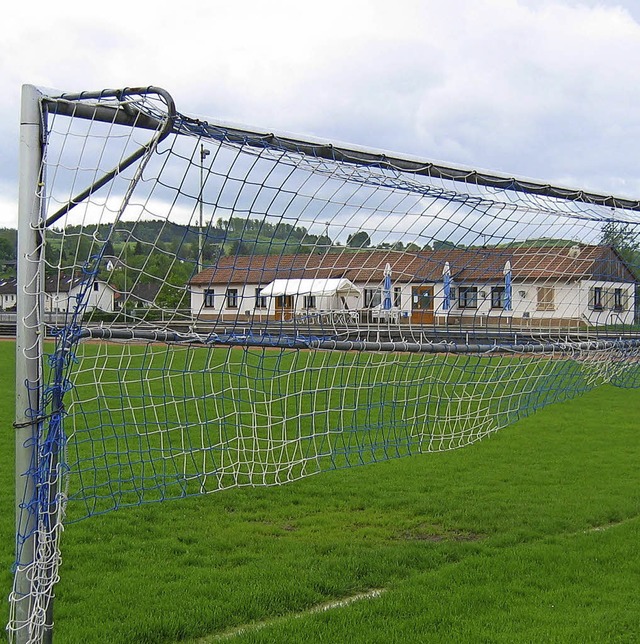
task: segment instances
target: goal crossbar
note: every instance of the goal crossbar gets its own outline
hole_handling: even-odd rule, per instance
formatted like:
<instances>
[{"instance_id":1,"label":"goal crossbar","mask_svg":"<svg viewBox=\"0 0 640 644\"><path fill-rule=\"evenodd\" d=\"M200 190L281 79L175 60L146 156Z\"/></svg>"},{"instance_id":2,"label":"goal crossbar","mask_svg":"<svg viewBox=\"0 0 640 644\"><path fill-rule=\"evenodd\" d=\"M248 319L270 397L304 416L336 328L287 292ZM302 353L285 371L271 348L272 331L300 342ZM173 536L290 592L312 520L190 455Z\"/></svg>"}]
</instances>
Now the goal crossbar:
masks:
<instances>
[{"instance_id":1,"label":"goal crossbar","mask_svg":"<svg viewBox=\"0 0 640 644\"><path fill-rule=\"evenodd\" d=\"M557 199L569 199L583 203L635 211L640 211L640 200L556 185L494 172L457 165L447 165L413 156L309 137L297 138L289 134L278 134L273 131L254 129L222 123L217 124L183 116L175 122L177 131L189 132L219 140L261 148L272 147L281 150L342 163L371 166L449 181L532 194Z\"/></svg>"},{"instance_id":2,"label":"goal crossbar","mask_svg":"<svg viewBox=\"0 0 640 644\"><path fill-rule=\"evenodd\" d=\"M64 92L57 96L47 96L43 101L49 112L67 116L131 126L158 131L157 143L172 133L187 133L262 149L268 147L343 163L378 167L432 178L530 194L557 199L569 199L573 201L640 212L640 201L621 196L584 190L458 165L451 165L408 155L306 136L301 138L288 134L196 118L177 113L174 100L168 91L158 87L151 86L144 88L130 88L73 94ZM166 118L161 121L157 115L147 114L128 105L108 106L95 102L111 97L119 99L131 96L152 94L161 97L167 106ZM144 146L46 220L46 226L52 225L74 206L111 180L117 174L140 158L149 148Z\"/></svg>"}]
</instances>

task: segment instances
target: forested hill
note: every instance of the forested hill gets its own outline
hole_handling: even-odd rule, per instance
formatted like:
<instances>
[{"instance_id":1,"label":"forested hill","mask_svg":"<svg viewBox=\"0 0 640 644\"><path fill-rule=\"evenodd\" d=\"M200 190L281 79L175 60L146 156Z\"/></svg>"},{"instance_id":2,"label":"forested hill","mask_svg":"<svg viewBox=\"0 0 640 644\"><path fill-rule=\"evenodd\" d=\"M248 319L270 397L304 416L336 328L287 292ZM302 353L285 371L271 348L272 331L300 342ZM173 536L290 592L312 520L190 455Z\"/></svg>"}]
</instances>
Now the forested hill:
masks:
<instances>
[{"instance_id":1,"label":"forested hill","mask_svg":"<svg viewBox=\"0 0 640 644\"><path fill-rule=\"evenodd\" d=\"M122 255L149 254L154 249L171 253L181 259L195 261L200 246L198 227L157 220L133 222L119 222L115 228L109 224L93 226L68 226L63 229L53 229L47 236L47 257L53 261L57 257L72 257L81 263L97 252L96 240L106 242L105 255ZM232 218L228 220L219 219L215 224L203 226L201 238L204 261L210 261L221 255L254 254L310 253L315 248L331 246L331 241L327 236L310 234L306 228L285 223L272 224L261 220ZM16 260L17 230L8 228L0 228L0 261Z\"/></svg>"},{"instance_id":2,"label":"forested hill","mask_svg":"<svg viewBox=\"0 0 640 644\"><path fill-rule=\"evenodd\" d=\"M284 223L272 224L256 219L231 218L230 220L219 219L216 223L204 226L202 230L202 242L204 259L209 260L220 254L228 255L243 254L266 254L286 252L309 252L313 246L323 245L324 237L309 234L306 228ZM114 230L111 225L99 225L92 230L94 238L108 242L108 247L104 254L119 254L126 243L127 251L143 248L146 254L152 247L174 253L183 260L196 259L199 245L199 228L193 225L184 225L158 220L119 223ZM72 236L78 235L81 231L79 226L70 226L65 228L65 234ZM327 237L326 243L331 243Z\"/></svg>"},{"instance_id":3,"label":"forested hill","mask_svg":"<svg viewBox=\"0 0 640 644\"><path fill-rule=\"evenodd\" d=\"M201 235L197 226L172 223L163 220L121 221L114 228L111 223L94 226L68 226L63 229L53 228L48 232L46 240L46 254L49 266L63 266L70 261L78 266L104 248L104 256L128 257L127 264L135 264L133 257L146 257L160 255L166 259L171 256L192 267L196 264L200 246L202 250L201 264L213 264L220 256L290 254L321 252L342 245L325 234L311 234L304 226L295 226L286 222L271 223L262 219L248 219L233 217L227 220L220 219L204 225ZM600 243L612 246L618 250L636 274L640 276L640 241L635 230L631 230L628 224L609 222L603 226ZM344 240L345 247L355 248L376 248L415 251L457 246L451 242L433 240L430 246L421 247L411 242L394 241L375 244L365 230L355 231ZM0 276L15 275L15 262L17 255L17 230L9 228L0 228ZM566 246L568 240L534 239L516 244L536 245L540 244ZM158 271L165 270L159 264Z\"/></svg>"},{"instance_id":4,"label":"forested hill","mask_svg":"<svg viewBox=\"0 0 640 644\"><path fill-rule=\"evenodd\" d=\"M150 220L134 222L119 222L115 228L110 224L91 226L68 226L63 229L56 227L47 233L46 255L51 265L64 264L65 260L73 258L74 263L80 264L97 253L104 243L104 255L116 257L152 254L154 250L172 254L176 258L194 264L202 243L202 262L209 263L221 256L313 253L341 245L326 234L312 234L304 226L296 226L285 222L273 223L258 219L247 219L234 217L228 220L220 219L214 223L204 225L201 235L197 226L177 224L161 220ZM0 228L0 260L16 260L16 229ZM345 239L345 247L362 248L371 247L371 239L366 231L356 231ZM392 243L382 243L379 248L395 248L399 250L421 250L417 245L397 242Z\"/></svg>"}]
</instances>

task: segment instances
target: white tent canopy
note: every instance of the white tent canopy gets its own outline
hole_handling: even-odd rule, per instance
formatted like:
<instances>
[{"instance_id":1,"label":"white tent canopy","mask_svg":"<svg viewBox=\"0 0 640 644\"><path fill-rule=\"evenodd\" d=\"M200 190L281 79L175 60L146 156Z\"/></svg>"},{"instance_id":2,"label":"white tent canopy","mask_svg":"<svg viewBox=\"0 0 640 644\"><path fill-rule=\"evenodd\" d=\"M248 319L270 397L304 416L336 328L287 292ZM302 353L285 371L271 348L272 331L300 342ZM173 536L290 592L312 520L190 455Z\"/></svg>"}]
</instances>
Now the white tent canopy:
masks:
<instances>
[{"instance_id":1,"label":"white tent canopy","mask_svg":"<svg viewBox=\"0 0 640 644\"><path fill-rule=\"evenodd\" d=\"M265 286L260 292L260 296L304 295L322 296L347 295L360 295L360 290L351 282L345 278L305 278L295 279L277 279Z\"/></svg>"}]
</instances>

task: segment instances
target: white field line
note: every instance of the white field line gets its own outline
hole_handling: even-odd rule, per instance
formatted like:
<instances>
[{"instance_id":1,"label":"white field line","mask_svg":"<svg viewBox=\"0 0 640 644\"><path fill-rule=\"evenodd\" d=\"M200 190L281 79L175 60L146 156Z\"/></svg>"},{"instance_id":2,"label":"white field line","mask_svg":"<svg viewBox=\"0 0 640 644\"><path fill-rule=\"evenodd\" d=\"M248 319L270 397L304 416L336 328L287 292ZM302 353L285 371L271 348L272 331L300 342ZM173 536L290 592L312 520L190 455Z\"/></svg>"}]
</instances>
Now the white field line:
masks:
<instances>
[{"instance_id":1,"label":"white field line","mask_svg":"<svg viewBox=\"0 0 640 644\"><path fill-rule=\"evenodd\" d=\"M637 519L639 515L628 517L626 519L620 520L597 526L594 526L583 531L584 535L585 534L596 532L602 532L619 526L624 525Z\"/></svg>"},{"instance_id":2,"label":"white field line","mask_svg":"<svg viewBox=\"0 0 640 644\"><path fill-rule=\"evenodd\" d=\"M323 603L312 607L307 610L298 613L281 616L261 622L257 622L241 626L216 635L208 636L198 641L198 644L205 644L216 641L227 640L250 632L254 632L273 625L287 621L291 619L296 619L323 612L348 606L356 602L366 600L379 598L387 589L374 589L369 591L334 601Z\"/></svg>"}]
</instances>

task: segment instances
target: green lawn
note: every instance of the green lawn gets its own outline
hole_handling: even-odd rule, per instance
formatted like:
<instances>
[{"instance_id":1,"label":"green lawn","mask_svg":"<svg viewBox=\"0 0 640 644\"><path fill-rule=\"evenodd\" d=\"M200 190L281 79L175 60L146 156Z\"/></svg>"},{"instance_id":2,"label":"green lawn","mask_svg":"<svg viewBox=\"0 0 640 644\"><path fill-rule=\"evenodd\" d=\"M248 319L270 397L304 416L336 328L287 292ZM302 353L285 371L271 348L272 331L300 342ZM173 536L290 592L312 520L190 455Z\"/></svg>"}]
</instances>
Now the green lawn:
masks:
<instances>
[{"instance_id":1,"label":"green lawn","mask_svg":"<svg viewBox=\"0 0 640 644\"><path fill-rule=\"evenodd\" d=\"M640 391L602 386L576 399L550 406L465 449L402 458L357 468L331 471L278 487L233 489L204 496L123 509L68 525L62 539L63 563L55 602L57 642L209 642L226 633L231 642L635 642L640 632L640 558L636 548L640 534ZM0 383L9 394L0 405L0 474L2 586L9 592L13 542L12 459L13 343L0 343ZM339 600L347 604L316 610L325 603ZM347 598L378 591L350 604Z\"/></svg>"}]
</instances>

